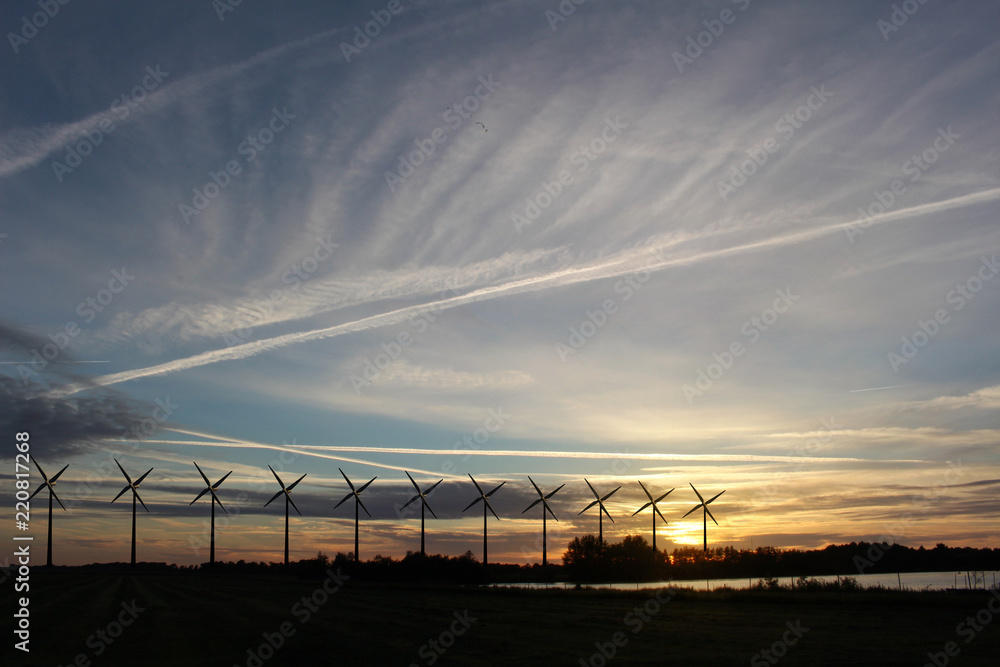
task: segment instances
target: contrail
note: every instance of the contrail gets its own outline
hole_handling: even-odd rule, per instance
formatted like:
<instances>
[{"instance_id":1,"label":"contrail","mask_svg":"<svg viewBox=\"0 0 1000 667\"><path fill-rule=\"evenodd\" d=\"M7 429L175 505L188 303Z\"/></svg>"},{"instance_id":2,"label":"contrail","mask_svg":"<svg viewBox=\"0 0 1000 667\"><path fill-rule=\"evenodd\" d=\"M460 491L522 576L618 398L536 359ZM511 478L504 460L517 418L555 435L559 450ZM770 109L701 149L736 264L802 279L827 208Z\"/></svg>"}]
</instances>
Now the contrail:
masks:
<instances>
[{"instance_id":1,"label":"contrail","mask_svg":"<svg viewBox=\"0 0 1000 667\"><path fill-rule=\"evenodd\" d=\"M872 388L851 390L849 393L853 393L873 391L889 389L906 387L915 386L914 384L908 384L906 385L898 385Z\"/></svg>"},{"instance_id":2,"label":"contrail","mask_svg":"<svg viewBox=\"0 0 1000 667\"><path fill-rule=\"evenodd\" d=\"M812 240L852 227L857 221L838 222L727 248L706 251L685 257L669 258L660 254L669 244L625 251L615 258L581 267L563 269L552 273L482 288L466 294L402 308L329 327L284 335L205 352L153 366L96 377L88 384L76 383L48 392L55 397L68 396L95 385L110 385L150 376L167 374L223 361L244 359L275 349L298 343L325 339L404 322L431 309L437 311L511 295L534 292L608 278L619 277L642 270L654 271L727 257L747 252L762 251ZM900 220L993 200L1000 199L1000 187L980 192L882 214L873 218L876 223ZM650 263L648 255L654 255L656 260Z\"/></svg>"}]
</instances>

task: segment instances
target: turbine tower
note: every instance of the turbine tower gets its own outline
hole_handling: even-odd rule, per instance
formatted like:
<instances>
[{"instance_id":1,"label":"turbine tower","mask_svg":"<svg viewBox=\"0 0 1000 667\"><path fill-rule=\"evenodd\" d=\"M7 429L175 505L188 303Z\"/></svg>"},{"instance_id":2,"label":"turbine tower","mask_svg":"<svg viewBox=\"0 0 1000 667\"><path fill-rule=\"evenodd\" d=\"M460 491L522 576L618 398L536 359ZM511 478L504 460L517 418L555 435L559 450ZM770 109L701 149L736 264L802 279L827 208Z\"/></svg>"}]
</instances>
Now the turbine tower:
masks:
<instances>
[{"instance_id":1,"label":"turbine tower","mask_svg":"<svg viewBox=\"0 0 1000 667\"><path fill-rule=\"evenodd\" d=\"M304 474L287 488L280 478L269 464L269 468L281 487L281 490L274 495L264 506L265 507L284 493L285 499L285 517L284 550L284 562L286 566L289 564L289 504L296 509L296 511L301 517L301 514L291 497L290 492L308 474Z\"/></svg>"},{"instance_id":2,"label":"turbine tower","mask_svg":"<svg viewBox=\"0 0 1000 667\"><path fill-rule=\"evenodd\" d=\"M484 526L483 539L484 543L483 560L484 566L488 564L487 522L487 509L499 520L498 516L493 509L488 499L501 488L507 481L502 482L488 493L484 493L480 486L470 473L469 476L479 492L479 496L466 507L463 512L468 510L481 500L484 504L483 512L484 516Z\"/></svg>"},{"instance_id":3,"label":"turbine tower","mask_svg":"<svg viewBox=\"0 0 1000 667\"><path fill-rule=\"evenodd\" d=\"M111 502L114 502L128 490L132 490L132 529L131 552L131 559L130 563L133 568L136 564L136 499L148 513L149 511L142 500L138 493L138 488L141 483L154 468L151 468L134 482L131 479L116 458L114 460L125 477L128 483Z\"/></svg>"},{"instance_id":4,"label":"turbine tower","mask_svg":"<svg viewBox=\"0 0 1000 667\"><path fill-rule=\"evenodd\" d=\"M354 558L356 565L359 561L359 506L365 509L366 513L371 519L371 514L364 505L360 495L377 477L372 478L369 482L356 489L342 469L338 468L350 488L350 492L333 508L335 509L352 497L355 497L355 533Z\"/></svg>"},{"instance_id":5,"label":"turbine tower","mask_svg":"<svg viewBox=\"0 0 1000 667\"><path fill-rule=\"evenodd\" d=\"M211 494L212 501L211 506L211 527L210 550L210 565L215 565L215 537L214 533L215 521L215 513L214 509L216 502L226 514L228 514L217 495L216 492L218 488L232 472L231 470L219 480L216 484L212 485L205 474L195 461L193 462L195 466L205 482L207 487L199 493L193 501L188 505L192 505L198 500L207 493Z\"/></svg>"},{"instance_id":6,"label":"turbine tower","mask_svg":"<svg viewBox=\"0 0 1000 667\"><path fill-rule=\"evenodd\" d=\"M595 505L599 505L599 540L601 545L604 545L603 536L603 515L606 514L613 523L614 521L610 514L606 509L603 503L621 488L621 485L603 497L600 496L585 477L585 481L595 497L595 501L592 502L577 515L582 514Z\"/></svg>"},{"instance_id":7,"label":"turbine tower","mask_svg":"<svg viewBox=\"0 0 1000 667\"><path fill-rule=\"evenodd\" d=\"M684 518L702 507L703 511L703 532L704 538L703 547L703 551L707 551L707 518L711 517L716 525L719 525L707 506L723 494L725 490L721 492L707 501L705 500L693 485L689 483L701 502L684 515Z\"/></svg>"},{"instance_id":8,"label":"turbine tower","mask_svg":"<svg viewBox=\"0 0 1000 667\"><path fill-rule=\"evenodd\" d=\"M46 567L52 567L52 513L53 507L52 503L53 497L65 511L67 510L55 493L54 488L57 480L68 467L68 464L51 478L48 478L44 471L34 457L31 457L42 476L43 481L31 496L29 497L29 501L44 488L48 488L49 493L48 512L48 522L47 529L48 537Z\"/></svg>"},{"instance_id":9,"label":"turbine tower","mask_svg":"<svg viewBox=\"0 0 1000 667\"><path fill-rule=\"evenodd\" d=\"M638 482L647 496L649 501L631 515L635 516L646 508L651 506L653 511L652 545L655 553L656 549L656 517L658 514L665 524L667 521L658 508L657 503L661 501L676 489L673 488L655 500L640 480Z\"/></svg>"},{"instance_id":10,"label":"turbine tower","mask_svg":"<svg viewBox=\"0 0 1000 667\"><path fill-rule=\"evenodd\" d=\"M547 565L547 540L546 533L547 529L546 522L546 512L552 515L557 522L558 519L548 504L547 501L566 485L564 484L548 494L544 495L537 485L528 475L529 482L530 481L538 494L539 498L532 502L522 513L523 514L541 502L543 506L542 512L543 516L543 567Z\"/></svg>"},{"instance_id":11,"label":"turbine tower","mask_svg":"<svg viewBox=\"0 0 1000 667\"><path fill-rule=\"evenodd\" d=\"M407 475L418 494L411 498L407 503L403 505L401 509L404 509L419 498L421 501L421 555L425 555L425 535L424 531L425 523L425 518L424 509L429 510L436 520L438 518L428 503L426 496L430 494L444 479L440 480L425 491L421 491L419 487L407 471L404 471Z\"/></svg>"}]
</instances>

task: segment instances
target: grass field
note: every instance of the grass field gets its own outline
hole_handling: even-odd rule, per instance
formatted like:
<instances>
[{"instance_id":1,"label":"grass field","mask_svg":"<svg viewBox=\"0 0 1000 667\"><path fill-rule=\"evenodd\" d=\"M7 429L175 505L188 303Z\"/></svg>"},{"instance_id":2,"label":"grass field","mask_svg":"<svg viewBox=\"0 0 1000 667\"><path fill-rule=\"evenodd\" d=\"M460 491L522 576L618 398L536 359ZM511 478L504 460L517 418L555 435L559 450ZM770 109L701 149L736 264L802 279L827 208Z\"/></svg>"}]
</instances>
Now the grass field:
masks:
<instances>
[{"instance_id":1,"label":"grass field","mask_svg":"<svg viewBox=\"0 0 1000 667\"><path fill-rule=\"evenodd\" d=\"M901 593L679 592L662 605L649 591L483 589L416 585L376 585L350 580L329 594L318 580L213 576L193 573L102 575L32 572L30 600L32 635L30 658L13 649L9 632L6 665L210 665L214 666L403 665L604 665L597 643L616 654L606 664L705 665L924 665L930 652L940 653L951 640L961 652L948 662L957 665L996 665L1000 638L1000 619L959 635L956 628L967 617L988 608L989 594ZM797 640L775 664L759 653L784 637ZM16 608L9 581L1 595L6 619ZM281 646L269 652L265 634ZM334 589L338 582L327 578L327 589Z\"/></svg>"}]
</instances>

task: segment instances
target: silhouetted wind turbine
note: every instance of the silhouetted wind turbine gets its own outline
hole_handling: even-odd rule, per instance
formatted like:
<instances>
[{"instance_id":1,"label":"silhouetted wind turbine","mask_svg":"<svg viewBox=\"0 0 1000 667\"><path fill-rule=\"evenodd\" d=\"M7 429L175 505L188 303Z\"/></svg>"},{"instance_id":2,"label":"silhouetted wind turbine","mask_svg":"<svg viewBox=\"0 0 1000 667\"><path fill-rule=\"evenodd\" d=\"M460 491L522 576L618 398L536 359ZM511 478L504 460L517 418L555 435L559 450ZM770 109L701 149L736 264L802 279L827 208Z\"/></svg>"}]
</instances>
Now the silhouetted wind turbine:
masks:
<instances>
[{"instance_id":1,"label":"silhouetted wind turbine","mask_svg":"<svg viewBox=\"0 0 1000 667\"><path fill-rule=\"evenodd\" d=\"M359 563L359 506L365 509L366 513L371 519L371 514L364 505L360 495L377 477L372 478L369 482L356 489L343 470L338 468L351 490L335 507L334 510L353 496L355 499L355 546L354 551L355 563Z\"/></svg>"},{"instance_id":2,"label":"silhouetted wind turbine","mask_svg":"<svg viewBox=\"0 0 1000 667\"><path fill-rule=\"evenodd\" d=\"M192 505L206 493L211 493L212 500L211 511L211 527L210 550L210 564L215 565L215 537L214 533L215 503L227 514L228 514L217 495L216 490L232 472L231 470L219 480L216 484L212 485L207 477L195 461L193 462L207 485L206 489L200 492L192 502L188 505Z\"/></svg>"},{"instance_id":3,"label":"silhouetted wind turbine","mask_svg":"<svg viewBox=\"0 0 1000 667\"><path fill-rule=\"evenodd\" d=\"M654 551L656 551L656 531L655 527L657 514L666 524L667 521L658 508L656 504L662 500L675 490L674 488L654 500L652 496L640 480L639 484L647 496L649 501L632 514L633 517L646 508L651 506L653 509L653 521L652 544Z\"/></svg>"},{"instance_id":4,"label":"silhouetted wind turbine","mask_svg":"<svg viewBox=\"0 0 1000 667\"><path fill-rule=\"evenodd\" d=\"M493 509L488 499L505 484L505 481L493 489L488 493L484 493L480 486L473 477L469 474L470 479L472 480L480 495L465 508L463 512L468 510L481 500L484 504L484 532L483 537L484 541L483 564L488 565L487 525L487 509L499 520L498 516Z\"/></svg>"},{"instance_id":5,"label":"silhouetted wind turbine","mask_svg":"<svg viewBox=\"0 0 1000 667\"><path fill-rule=\"evenodd\" d=\"M432 492L439 484L443 482L443 479L433 485L426 490L422 492L417 484L410 475L408 471L404 471L407 475L417 492L418 493L400 508L404 509L419 498L421 501L421 554L425 556L425 542L424 527L425 523L424 512L425 508L430 511L435 520L437 517L428 503L426 496Z\"/></svg>"},{"instance_id":6,"label":"silhouetted wind turbine","mask_svg":"<svg viewBox=\"0 0 1000 667\"><path fill-rule=\"evenodd\" d=\"M132 530L131 553L131 560L130 564L134 567L136 563L136 499L148 513L149 511L142 500L138 493L138 488L141 483L154 468L151 468L134 482L131 479L116 458L114 460L125 477L128 483L111 502L113 503L127 491L131 489L132 493Z\"/></svg>"},{"instance_id":7,"label":"silhouetted wind turbine","mask_svg":"<svg viewBox=\"0 0 1000 667\"><path fill-rule=\"evenodd\" d=\"M693 485L689 483L701 502L684 515L684 518L702 507L703 511L703 531L704 536L703 551L707 551L707 517L711 517L716 525L719 525L707 506L723 494L725 490L721 492L707 501L705 500Z\"/></svg>"},{"instance_id":8,"label":"silhouetted wind turbine","mask_svg":"<svg viewBox=\"0 0 1000 667\"><path fill-rule=\"evenodd\" d=\"M585 481L597 500L592 502L578 514L582 514L595 505L599 505L599 541L603 546L603 515L607 514L610 520L614 523L614 520L605 508L603 503L621 488L621 485L603 497L599 495L586 478Z\"/></svg>"},{"instance_id":9,"label":"silhouetted wind turbine","mask_svg":"<svg viewBox=\"0 0 1000 667\"><path fill-rule=\"evenodd\" d=\"M565 484L562 485L547 495L543 495L543 493L528 475L529 480L532 484L539 496L539 498L531 503L522 513L523 514L541 502L543 506L542 515L543 513L543 566L547 566L546 510L557 522L558 519L546 501L556 494Z\"/></svg>"},{"instance_id":10,"label":"silhouetted wind turbine","mask_svg":"<svg viewBox=\"0 0 1000 667\"><path fill-rule=\"evenodd\" d=\"M304 474L287 488L270 465L268 465L269 468L281 487L281 490L272 497L264 506L265 507L284 493L285 499L285 512L284 557L284 562L287 567L289 563L289 504L296 509L297 513L301 514L291 497L290 492L308 474Z\"/></svg>"},{"instance_id":11,"label":"silhouetted wind turbine","mask_svg":"<svg viewBox=\"0 0 1000 667\"><path fill-rule=\"evenodd\" d=\"M49 493L48 512L48 524L47 528L48 536L46 566L52 567L52 513L53 507L52 502L53 497L66 512L65 506L61 503L53 488L57 480L68 467L68 464L51 478L48 478L44 471L33 456L32 459L43 477L43 481L35 491L29 498L29 500L39 493L44 488L48 488Z\"/></svg>"}]
</instances>

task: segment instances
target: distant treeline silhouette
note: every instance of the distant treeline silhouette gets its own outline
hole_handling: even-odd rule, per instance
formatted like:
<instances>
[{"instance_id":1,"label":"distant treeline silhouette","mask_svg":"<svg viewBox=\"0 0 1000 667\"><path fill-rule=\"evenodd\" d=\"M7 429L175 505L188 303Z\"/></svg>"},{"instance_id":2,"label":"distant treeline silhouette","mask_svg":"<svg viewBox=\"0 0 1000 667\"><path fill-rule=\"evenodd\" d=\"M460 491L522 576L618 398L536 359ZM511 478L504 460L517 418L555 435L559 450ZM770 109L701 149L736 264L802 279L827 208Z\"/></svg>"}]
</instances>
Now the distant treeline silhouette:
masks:
<instances>
[{"instance_id":1,"label":"distant treeline silhouette","mask_svg":"<svg viewBox=\"0 0 1000 667\"><path fill-rule=\"evenodd\" d=\"M195 571L225 575L264 575L277 574L306 578L323 577L330 567L365 581L393 583L418 582L463 584L573 582L586 583L744 578L762 579L832 575L855 576L859 574L921 572L1000 571L1000 549L936 546L931 549L863 542L829 546L816 550L782 549L764 546L753 549L680 547L669 553L655 549L640 536L628 536L616 543L603 543L593 534L572 539L563 555L562 564L532 565L492 563L485 567L471 551L456 557L409 552L402 560L379 555L356 564L352 553L337 553L332 559L321 551L316 557L287 564L243 561L185 566L141 562L137 569L148 572ZM123 571L130 569L123 562L75 567L57 567L53 569L94 572Z\"/></svg>"}]
</instances>

